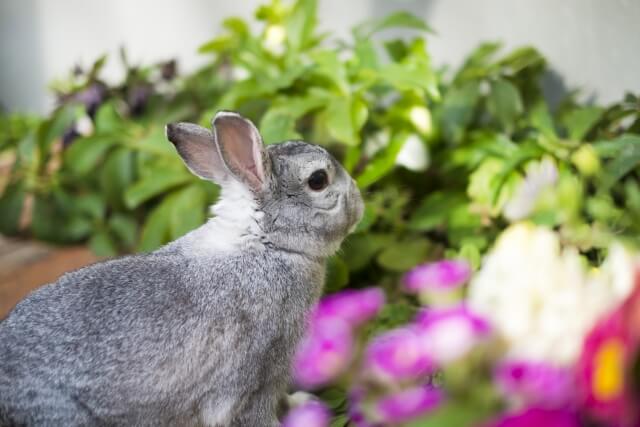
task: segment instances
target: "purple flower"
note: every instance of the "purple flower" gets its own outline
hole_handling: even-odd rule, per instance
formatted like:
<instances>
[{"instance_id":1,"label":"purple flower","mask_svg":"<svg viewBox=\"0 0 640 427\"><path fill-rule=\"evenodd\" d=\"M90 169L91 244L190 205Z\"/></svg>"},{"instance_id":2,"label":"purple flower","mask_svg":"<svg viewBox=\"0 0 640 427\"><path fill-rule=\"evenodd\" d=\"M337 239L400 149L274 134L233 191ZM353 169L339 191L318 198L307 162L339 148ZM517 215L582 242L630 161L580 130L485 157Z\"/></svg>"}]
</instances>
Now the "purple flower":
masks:
<instances>
[{"instance_id":1,"label":"purple flower","mask_svg":"<svg viewBox=\"0 0 640 427\"><path fill-rule=\"evenodd\" d=\"M74 99L84 104L87 114L93 119L98 109L106 99L107 95L107 88L105 84L96 80L80 92L74 95Z\"/></svg>"},{"instance_id":2,"label":"purple flower","mask_svg":"<svg viewBox=\"0 0 640 427\"><path fill-rule=\"evenodd\" d=\"M420 339L423 351L439 364L446 364L463 357L475 346L489 335L491 331L489 324L485 319L472 311L464 303L453 307L441 308L430 308L422 310L417 317L416 322L420 335Z\"/></svg>"},{"instance_id":3,"label":"purple flower","mask_svg":"<svg viewBox=\"0 0 640 427\"><path fill-rule=\"evenodd\" d=\"M340 318L326 318L313 324L310 330L299 346L294 359L294 376L297 383L304 388L313 388L330 382L343 372L351 361L352 355L353 339L350 326Z\"/></svg>"},{"instance_id":4,"label":"purple flower","mask_svg":"<svg viewBox=\"0 0 640 427\"><path fill-rule=\"evenodd\" d=\"M319 401L310 401L295 408L290 411L282 422L282 427L329 427L331 415L327 407Z\"/></svg>"},{"instance_id":5,"label":"purple flower","mask_svg":"<svg viewBox=\"0 0 640 427\"><path fill-rule=\"evenodd\" d=\"M387 423L396 423L403 422L414 419L435 409L443 402L444 398L442 391L429 385L412 388L388 395L379 400L376 405L376 410L382 422Z\"/></svg>"},{"instance_id":6,"label":"purple flower","mask_svg":"<svg viewBox=\"0 0 640 427\"><path fill-rule=\"evenodd\" d=\"M142 114L145 109L149 99L153 93L153 87L149 84L145 82L142 82L131 87L128 92L127 97L127 102L129 106L129 110L132 116L138 116Z\"/></svg>"},{"instance_id":7,"label":"purple flower","mask_svg":"<svg viewBox=\"0 0 640 427\"><path fill-rule=\"evenodd\" d=\"M418 377L433 370L434 363L423 350L418 333L412 327L405 327L387 332L373 339L366 350L364 366L367 373L381 380L392 381L414 378Z\"/></svg>"},{"instance_id":8,"label":"purple flower","mask_svg":"<svg viewBox=\"0 0 640 427\"><path fill-rule=\"evenodd\" d=\"M384 292L379 288L374 287L360 290L347 290L324 297L318 304L315 309L312 316L312 322L316 322L320 319L330 317L334 317L341 318L353 327L358 326L374 317L384 304L385 300Z\"/></svg>"},{"instance_id":9,"label":"purple flower","mask_svg":"<svg viewBox=\"0 0 640 427\"><path fill-rule=\"evenodd\" d=\"M486 427L579 427L582 425L578 416L575 412L567 409L526 408L522 412L507 414L501 418L489 423Z\"/></svg>"},{"instance_id":10,"label":"purple flower","mask_svg":"<svg viewBox=\"0 0 640 427\"><path fill-rule=\"evenodd\" d=\"M423 264L416 267L405 274L403 281L405 290L412 293L417 293L426 291L447 292L455 289L459 287L468 280L471 274L471 268L466 262L459 260L444 260L438 262Z\"/></svg>"},{"instance_id":11,"label":"purple flower","mask_svg":"<svg viewBox=\"0 0 640 427\"><path fill-rule=\"evenodd\" d=\"M521 360L503 361L497 367L494 374L495 382L506 397L518 400L527 404L533 404L543 407L557 407L564 406L570 402L572 394L575 390L575 374L570 368L556 367L544 362L534 362Z\"/></svg>"}]
</instances>

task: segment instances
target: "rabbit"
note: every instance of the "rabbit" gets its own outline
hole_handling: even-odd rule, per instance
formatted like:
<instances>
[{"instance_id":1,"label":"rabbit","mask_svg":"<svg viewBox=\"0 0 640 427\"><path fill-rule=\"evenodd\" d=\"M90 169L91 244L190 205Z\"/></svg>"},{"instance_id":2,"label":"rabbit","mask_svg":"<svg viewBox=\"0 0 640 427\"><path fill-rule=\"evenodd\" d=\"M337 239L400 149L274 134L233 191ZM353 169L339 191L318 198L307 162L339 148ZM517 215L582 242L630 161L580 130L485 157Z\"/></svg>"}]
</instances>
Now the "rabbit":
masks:
<instances>
[{"instance_id":1,"label":"rabbit","mask_svg":"<svg viewBox=\"0 0 640 427\"><path fill-rule=\"evenodd\" d=\"M321 295L327 259L362 218L364 205L355 181L324 148L296 140L266 146L253 123L235 112L217 112L211 130L189 123L168 124L165 133L186 165L197 176L221 186L220 200L212 207L214 215L207 223L153 252L108 260L65 274L57 282L41 287L18 304L0 325L0 425L51 426L162 426L166 425L245 426L278 426L277 408L290 383L290 366L296 345L304 333L307 314Z\"/></svg>"}]
</instances>

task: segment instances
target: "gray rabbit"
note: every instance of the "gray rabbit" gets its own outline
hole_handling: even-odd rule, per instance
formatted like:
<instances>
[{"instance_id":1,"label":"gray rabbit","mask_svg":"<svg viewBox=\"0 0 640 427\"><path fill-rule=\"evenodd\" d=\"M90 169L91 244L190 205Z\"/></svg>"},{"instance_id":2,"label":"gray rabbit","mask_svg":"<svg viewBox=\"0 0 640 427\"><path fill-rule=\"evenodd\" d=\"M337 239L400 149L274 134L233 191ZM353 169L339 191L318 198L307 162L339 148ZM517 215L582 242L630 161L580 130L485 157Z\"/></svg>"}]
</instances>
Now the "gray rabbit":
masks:
<instances>
[{"instance_id":1,"label":"gray rabbit","mask_svg":"<svg viewBox=\"0 0 640 427\"><path fill-rule=\"evenodd\" d=\"M65 274L59 280L36 291L18 305L0 325L0 425L40 426L137 425L278 426L276 411L279 398L287 391L291 357L304 330L306 313L321 295L326 261L361 218L364 204L354 181L332 156L322 148L295 140L266 147L252 122L232 112L219 112L212 121L213 131L189 123L169 124L165 132L190 170L200 177L221 185L221 200L213 207L214 217L198 229L152 253L115 259Z\"/></svg>"}]
</instances>

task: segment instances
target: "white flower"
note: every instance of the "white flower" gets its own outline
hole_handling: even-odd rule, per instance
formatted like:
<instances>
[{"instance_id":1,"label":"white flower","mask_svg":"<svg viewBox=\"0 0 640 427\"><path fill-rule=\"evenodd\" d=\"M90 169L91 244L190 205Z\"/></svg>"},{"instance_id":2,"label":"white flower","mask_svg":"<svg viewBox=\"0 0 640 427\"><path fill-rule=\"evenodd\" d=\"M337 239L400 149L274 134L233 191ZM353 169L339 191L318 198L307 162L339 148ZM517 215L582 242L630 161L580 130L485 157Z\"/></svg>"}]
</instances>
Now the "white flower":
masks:
<instances>
[{"instance_id":1,"label":"white flower","mask_svg":"<svg viewBox=\"0 0 640 427\"><path fill-rule=\"evenodd\" d=\"M88 136L94 133L94 127L93 122L88 115L84 115L77 119L75 125L75 129L77 133L83 136Z\"/></svg>"},{"instance_id":2,"label":"white flower","mask_svg":"<svg viewBox=\"0 0 640 427\"><path fill-rule=\"evenodd\" d=\"M274 55L279 56L283 54L285 50L284 42L286 38L286 29L281 25L269 25L266 30L263 42L263 47Z\"/></svg>"},{"instance_id":3,"label":"white flower","mask_svg":"<svg viewBox=\"0 0 640 427\"><path fill-rule=\"evenodd\" d=\"M364 148L364 154L369 157L374 156L377 152L386 147L387 147L390 141L390 131L387 127L370 136L366 141Z\"/></svg>"},{"instance_id":4,"label":"white flower","mask_svg":"<svg viewBox=\"0 0 640 427\"><path fill-rule=\"evenodd\" d=\"M558 172L554 161L549 158L545 158L539 162L535 162L529 163L526 169L526 174L524 179L504 208L504 216L511 221L515 221L526 218L530 214L534 207L541 192L545 189L550 187L556 183L558 176Z\"/></svg>"},{"instance_id":5,"label":"white flower","mask_svg":"<svg viewBox=\"0 0 640 427\"><path fill-rule=\"evenodd\" d=\"M245 67L241 66L233 66L231 69L231 76L234 81L240 81L245 80L250 77L250 72Z\"/></svg>"},{"instance_id":6,"label":"white flower","mask_svg":"<svg viewBox=\"0 0 640 427\"><path fill-rule=\"evenodd\" d=\"M557 235L548 229L527 224L519 223L508 228L500 237L495 246L483 262L482 268L469 285L469 303L471 308L488 318L507 344L507 356L567 365L573 363L579 355L583 339L598 318L621 302L631 290L636 259L621 246L612 245L609 256L599 270L588 272L586 264L574 248L562 248Z\"/></svg>"},{"instance_id":7,"label":"white flower","mask_svg":"<svg viewBox=\"0 0 640 427\"><path fill-rule=\"evenodd\" d=\"M409 111L409 117L411 122L420 133L425 134L429 134L432 128L432 124L431 115L428 109L423 106L413 106Z\"/></svg>"},{"instance_id":8,"label":"white flower","mask_svg":"<svg viewBox=\"0 0 640 427\"><path fill-rule=\"evenodd\" d=\"M415 134L411 134L405 141L396 158L395 163L413 171L417 172L426 170L429 164L429 154L424 144L419 136Z\"/></svg>"}]
</instances>

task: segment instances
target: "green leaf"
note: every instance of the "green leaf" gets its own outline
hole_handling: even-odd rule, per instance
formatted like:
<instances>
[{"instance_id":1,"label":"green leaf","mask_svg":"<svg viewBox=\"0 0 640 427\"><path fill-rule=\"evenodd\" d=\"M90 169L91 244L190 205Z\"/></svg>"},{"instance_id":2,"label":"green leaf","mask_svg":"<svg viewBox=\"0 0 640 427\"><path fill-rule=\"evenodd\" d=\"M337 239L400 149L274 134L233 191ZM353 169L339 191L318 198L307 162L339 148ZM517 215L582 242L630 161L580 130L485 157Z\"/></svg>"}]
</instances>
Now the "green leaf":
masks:
<instances>
[{"instance_id":1,"label":"green leaf","mask_svg":"<svg viewBox=\"0 0 640 427\"><path fill-rule=\"evenodd\" d=\"M349 426L349 418L347 415L343 414L337 416L333 418L331 422L330 427L342 427Z\"/></svg>"},{"instance_id":2,"label":"green leaf","mask_svg":"<svg viewBox=\"0 0 640 427\"><path fill-rule=\"evenodd\" d=\"M371 69L375 70L379 68L379 64L378 57L374 44L371 40L367 39L357 41L355 47L355 56L358 61L358 65L360 68Z\"/></svg>"},{"instance_id":3,"label":"green leaf","mask_svg":"<svg viewBox=\"0 0 640 427\"><path fill-rule=\"evenodd\" d=\"M357 225L353 233L358 233L368 231L371 227L377 220L377 213L374 208L367 204L365 207L362 219Z\"/></svg>"},{"instance_id":4,"label":"green leaf","mask_svg":"<svg viewBox=\"0 0 640 427\"><path fill-rule=\"evenodd\" d=\"M323 50L321 51L313 52L310 56L315 63L312 69L314 73L327 79L334 84L342 96L347 96L350 92L350 86L346 69L343 63L339 58L337 52L328 50Z\"/></svg>"},{"instance_id":5,"label":"green leaf","mask_svg":"<svg viewBox=\"0 0 640 427\"><path fill-rule=\"evenodd\" d=\"M93 253L100 257L112 257L118 254L117 247L113 239L106 230L101 230L92 235L91 239L89 241L89 246Z\"/></svg>"},{"instance_id":6,"label":"green leaf","mask_svg":"<svg viewBox=\"0 0 640 427\"><path fill-rule=\"evenodd\" d=\"M513 50L503 58L496 64L502 72L513 76L526 69L535 69L540 71L544 70L545 60L536 48L525 46Z\"/></svg>"},{"instance_id":7,"label":"green leaf","mask_svg":"<svg viewBox=\"0 0 640 427\"><path fill-rule=\"evenodd\" d=\"M296 122L296 118L295 117L280 110L275 109L271 109L263 116L260 125L260 132L266 145L288 140L301 139L300 134L295 130Z\"/></svg>"},{"instance_id":8,"label":"green leaf","mask_svg":"<svg viewBox=\"0 0 640 427\"><path fill-rule=\"evenodd\" d=\"M532 107L529 118L532 126L536 128L541 134L550 140L557 140L558 138L550 111L545 101L541 100Z\"/></svg>"},{"instance_id":9,"label":"green leaf","mask_svg":"<svg viewBox=\"0 0 640 427\"><path fill-rule=\"evenodd\" d=\"M5 188L1 197L0 198L0 232L7 235L12 235L18 232L20 219L23 208L25 196L24 186L22 182L8 184Z\"/></svg>"},{"instance_id":10,"label":"green leaf","mask_svg":"<svg viewBox=\"0 0 640 427\"><path fill-rule=\"evenodd\" d=\"M356 98L344 97L334 97L331 101L326 110L327 116L327 127L330 134L338 141L351 146L358 145L360 141L359 133L366 120L368 113L366 104L362 101Z\"/></svg>"},{"instance_id":11,"label":"green leaf","mask_svg":"<svg viewBox=\"0 0 640 427\"><path fill-rule=\"evenodd\" d=\"M126 248L132 248L137 239L138 225L133 216L131 216L121 213L117 213L110 217L108 223L110 231L123 243Z\"/></svg>"},{"instance_id":12,"label":"green leaf","mask_svg":"<svg viewBox=\"0 0 640 427\"><path fill-rule=\"evenodd\" d=\"M97 111L95 120L95 134L116 134L121 131L125 123L112 102L105 102Z\"/></svg>"},{"instance_id":13,"label":"green leaf","mask_svg":"<svg viewBox=\"0 0 640 427\"><path fill-rule=\"evenodd\" d=\"M406 427L455 427L481 425L486 416L487 409L476 407L477 404L470 403L458 400L453 400L430 413L426 417L406 424Z\"/></svg>"},{"instance_id":14,"label":"green leaf","mask_svg":"<svg viewBox=\"0 0 640 427\"><path fill-rule=\"evenodd\" d=\"M316 14L317 10L317 4L316 0L298 0L294 5L293 10L286 23L287 37L287 41L292 50L296 52L306 47L312 42L317 20Z\"/></svg>"},{"instance_id":15,"label":"green leaf","mask_svg":"<svg viewBox=\"0 0 640 427\"><path fill-rule=\"evenodd\" d=\"M301 139L300 135L295 129L296 121L310 111L317 108L321 107L327 100L323 97L311 94L301 97L288 97L278 105L272 106L262 117L259 128L264 141L268 144L279 142L292 139Z\"/></svg>"},{"instance_id":16,"label":"green leaf","mask_svg":"<svg viewBox=\"0 0 640 427\"><path fill-rule=\"evenodd\" d=\"M509 198L515 184L510 185L505 187L505 177L509 177L511 173L505 173L505 171L513 172L513 167L508 165L505 160L489 157L483 161L479 167L469 176L469 182L467 188L467 193L471 200L481 206L487 209L492 216L498 215L502 208Z\"/></svg>"},{"instance_id":17,"label":"green leaf","mask_svg":"<svg viewBox=\"0 0 640 427\"><path fill-rule=\"evenodd\" d=\"M138 245L138 250L142 252L148 252L156 249L170 240L170 224L172 209L171 203L172 203L171 197L168 197L154 208L147 217L142 229L141 239Z\"/></svg>"},{"instance_id":18,"label":"green leaf","mask_svg":"<svg viewBox=\"0 0 640 427\"><path fill-rule=\"evenodd\" d=\"M71 104L60 107L54 111L49 119L43 121L38 128L37 133L38 146L42 153L45 153L49 148L52 142L63 134L64 131L72 125L75 118L79 115L80 107Z\"/></svg>"},{"instance_id":19,"label":"green leaf","mask_svg":"<svg viewBox=\"0 0 640 427\"><path fill-rule=\"evenodd\" d=\"M411 29L434 33L434 31L420 18L406 11L398 11L378 20L366 22L357 26L353 30L353 34L356 39L365 39L370 37L377 32L387 29L394 28L402 28Z\"/></svg>"},{"instance_id":20,"label":"green leaf","mask_svg":"<svg viewBox=\"0 0 640 427\"><path fill-rule=\"evenodd\" d=\"M125 145L127 148L152 154L170 157L177 160L175 147L167 140L163 126L157 126L144 137L138 140L132 141L128 141Z\"/></svg>"},{"instance_id":21,"label":"green leaf","mask_svg":"<svg viewBox=\"0 0 640 427\"><path fill-rule=\"evenodd\" d=\"M586 135L600 119L604 111L602 108L590 106L591 107L585 107L572 110L563 118L563 123L567 129L569 138L576 141L582 141Z\"/></svg>"},{"instance_id":22,"label":"green leaf","mask_svg":"<svg viewBox=\"0 0 640 427\"><path fill-rule=\"evenodd\" d=\"M342 245L342 258L348 267L350 271L358 271L366 267L375 256L386 246L392 243L394 239L393 235L389 234L369 233L357 233L348 237Z\"/></svg>"},{"instance_id":23,"label":"green leaf","mask_svg":"<svg viewBox=\"0 0 640 427\"><path fill-rule=\"evenodd\" d=\"M59 240L62 242L78 242L88 237L91 233L93 231L94 225L93 221L84 216L76 215L66 218L64 223L61 228L63 237Z\"/></svg>"},{"instance_id":24,"label":"green leaf","mask_svg":"<svg viewBox=\"0 0 640 427\"><path fill-rule=\"evenodd\" d=\"M487 101L487 108L491 113L502 125L506 130L511 131L515 128L515 121L523 111L523 103L519 91L512 83L505 79L499 78L492 82L490 92Z\"/></svg>"},{"instance_id":25,"label":"green leaf","mask_svg":"<svg viewBox=\"0 0 640 427\"><path fill-rule=\"evenodd\" d=\"M127 188L130 186L134 179L135 168L133 154L131 151L121 148L117 148L111 152L100 172L100 186L104 195L111 206L121 207L124 206L123 196Z\"/></svg>"},{"instance_id":26,"label":"green leaf","mask_svg":"<svg viewBox=\"0 0 640 427\"><path fill-rule=\"evenodd\" d=\"M408 49L407 45L405 41L401 39L394 39L396 40L385 41L384 44L386 50L390 57L393 61L398 62L405 58L408 53Z\"/></svg>"},{"instance_id":27,"label":"green leaf","mask_svg":"<svg viewBox=\"0 0 640 427\"><path fill-rule=\"evenodd\" d=\"M480 96L479 83L475 81L471 81L451 88L445 93L443 101L436 111L436 115L440 123L443 136L447 139L457 142L461 141L473 117L474 112L477 107Z\"/></svg>"},{"instance_id":28,"label":"green leaf","mask_svg":"<svg viewBox=\"0 0 640 427\"><path fill-rule=\"evenodd\" d=\"M150 199L168 191L178 186L185 184L193 179L191 175L184 171L174 171L157 169L153 169L149 173L126 190L124 197L125 205L131 209L136 207Z\"/></svg>"},{"instance_id":29,"label":"green leaf","mask_svg":"<svg viewBox=\"0 0 640 427\"><path fill-rule=\"evenodd\" d=\"M88 194L77 195L72 198L74 199L67 201L73 210L78 212L95 220L102 220L104 217L106 206L101 194L93 193L86 193Z\"/></svg>"},{"instance_id":30,"label":"green leaf","mask_svg":"<svg viewBox=\"0 0 640 427\"><path fill-rule=\"evenodd\" d=\"M364 169L362 173L356 179L358 186L362 189L366 188L382 178L393 170L397 156L408 137L407 133L402 133L391 138L389 145L382 150L380 150Z\"/></svg>"},{"instance_id":31,"label":"green leaf","mask_svg":"<svg viewBox=\"0 0 640 427\"><path fill-rule=\"evenodd\" d=\"M170 232L170 236L172 240L176 239L205 223L206 213L206 193L200 185L194 184L175 192L171 198Z\"/></svg>"},{"instance_id":32,"label":"green leaf","mask_svg":"<svg viewBox=\"0 0 640 427\"><path fill-rule=\"evenodd\" d=\"M72 213L74 206L69 196L59 191L45 195L36 195L33 208L31 223L31 231L36 238L57 243L68 243L83 237L87 230L88 224L86 219Z\"/></svg>"},{"instance_id":33,"label":"green leaf","mask_svg":"<svg viewBox=\"0 0 640 427\"><path fill-rule=\"evenodd\" d=\"M606 165L604 172L604 176L602 179L602 185L604 189L608 189L612 186L619 180L637 167L640 163L640 146L634 145L624 151L617 157Z\"/></svg>"},{"instance_id":34,"label":"green leaf","mask_svg":"<svg viewBox=\"0 0 640 427\"><path fill-rule=\"evenodd\" d=\"M617 138L610 140L603 140L595 142L593 146L599 155L605 158L620 157L627 154L640 150L640 135L629 134L625 134Z\"/></svg>"},{"instance_id":35,"label":"green leaf","mask_svg":"<svg viewBox=\"0 0 640 427\"><path fill-rule=\"evenodd\" d=\"M107 136L93 135L91 136L77 139L64 153L64 167L67 167L75 175L80 176L84 176L95 171L99 163L103 158L106 153L116 142L112 136Z\"/></svg>"},{"instance_id":36,"label":"green leaf","mask_svg":"<svg viewBox=\"0 0 640 427\"><path fill-rule=\"evenodd\" d=\"M458 207L467 203L467 199L464 194L452 192L437 191L427 196L420 204L413 214L408 225L410 229L424 231L430 230L442 226L446 224L452 213Z\"/></svg>"},{"instance_id":37,"label":"green leaf","mask_svg":"<svg viewBox=\"0 0 640 427\"><path fill-rule=\"evenodd\" d=\"M421 89L434 99L439 99L439 92L437 86L437 81L436 76L428 64L420 62L407 61L403 63L391 63L382 68L379 74L381 79L400 91L412 91L416 89Z\"/></svg>"},{"instance_id":38,"label":"green leaf","mask_svg":"<svg viewBox=\"0 0 640 427\"><path fill-rule=\"evenodd\" d=\"M399 241L387 246L377 257L378 264L384 268L390 271L404 272L426 260L430 249L430 244L428 240L424 239L412 239Z\"/></svg>"},{"instance_id":39,"label":"green leaf","mask_svg":"<svg viewBox=\"0 0 640 427\"><path fill-rule=\"evenodd\" d=\"M345 262L338 256L331 256L327 262L327 271L325 281L325 292L329 293L337 291L345 287L349 280L349 270Z\"/></svg>"}]
</instances>

